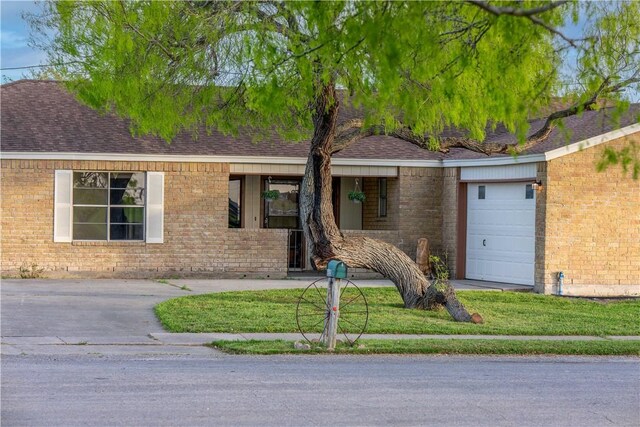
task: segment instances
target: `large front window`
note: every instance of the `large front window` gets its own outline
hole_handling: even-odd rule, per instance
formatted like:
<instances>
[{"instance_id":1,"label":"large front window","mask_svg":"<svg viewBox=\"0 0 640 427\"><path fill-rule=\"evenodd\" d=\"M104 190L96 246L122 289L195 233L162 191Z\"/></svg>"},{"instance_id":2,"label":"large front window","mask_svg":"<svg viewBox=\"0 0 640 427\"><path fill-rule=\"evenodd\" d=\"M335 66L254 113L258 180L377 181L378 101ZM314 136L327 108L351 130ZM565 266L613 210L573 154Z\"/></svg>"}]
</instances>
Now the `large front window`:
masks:
<instances>
[{"instance_id":1,"label":"large front window","mask_svg":"<svg viewBox=\"0 0 640 427\"><path fill-rule=\"evenodd\" d=\"M73 240L144 240L145 200L145 173L139 172L73 172Z\"/></svg>"}]
</instances>

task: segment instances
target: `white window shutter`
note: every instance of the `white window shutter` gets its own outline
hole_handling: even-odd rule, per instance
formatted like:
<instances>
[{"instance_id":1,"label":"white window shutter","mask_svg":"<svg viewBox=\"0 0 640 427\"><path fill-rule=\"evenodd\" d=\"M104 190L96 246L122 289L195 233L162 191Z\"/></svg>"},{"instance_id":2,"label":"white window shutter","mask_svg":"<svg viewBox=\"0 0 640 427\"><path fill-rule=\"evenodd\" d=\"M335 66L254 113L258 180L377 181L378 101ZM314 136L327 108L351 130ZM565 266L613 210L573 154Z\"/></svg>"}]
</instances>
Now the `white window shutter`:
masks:
<instances>
[{"instance_id":1,"label":"white window shutter","mask_svg":"<svg viewBox=\"0 0 640 427\"><path fill-rule=\"evenodd\" d=\"M146 217L146 243L163 243L164 207L164 172L147 172L147 194Z\"/></svg>"},{"instance_id":2,"label":"white window shutter","mask_svg":"<svg viewBox=\"0 0 640 427\"><path fill-rule=\"evenodd\" d=\"M73 172L70 170L55 170L54 195L54 242L72 242L72 217L73 211L72 202Z\"/></svg>"}]
</instances>

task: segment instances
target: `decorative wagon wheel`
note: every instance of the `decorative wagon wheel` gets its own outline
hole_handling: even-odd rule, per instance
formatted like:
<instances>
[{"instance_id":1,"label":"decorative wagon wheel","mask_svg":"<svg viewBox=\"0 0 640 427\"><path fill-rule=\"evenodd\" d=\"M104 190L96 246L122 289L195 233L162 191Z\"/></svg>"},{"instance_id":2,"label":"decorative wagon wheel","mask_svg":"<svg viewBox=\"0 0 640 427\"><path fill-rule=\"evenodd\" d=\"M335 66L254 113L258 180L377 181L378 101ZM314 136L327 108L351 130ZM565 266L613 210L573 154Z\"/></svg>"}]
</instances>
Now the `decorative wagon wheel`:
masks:
<instances>
[{"instance_id":1,"label":"decorative wagon wheel","mask_svg":"<svg viewBox=\"0 0 640 427\"><path fill-rule=\"evenodd\" d=\"M305 339L310 342L317 341L322 341L327 329L329 315L332 308L327 305L327 290L326 279L319 279L307 286L299 298L296 310L296 320L299 330ZM362 291L352 282L348 280L342 280L340 284L340 298L338 324L338 332L343 335L349 344L353 345L365 331L368 321L368 304Z\"/></svg>"}]
</instances>

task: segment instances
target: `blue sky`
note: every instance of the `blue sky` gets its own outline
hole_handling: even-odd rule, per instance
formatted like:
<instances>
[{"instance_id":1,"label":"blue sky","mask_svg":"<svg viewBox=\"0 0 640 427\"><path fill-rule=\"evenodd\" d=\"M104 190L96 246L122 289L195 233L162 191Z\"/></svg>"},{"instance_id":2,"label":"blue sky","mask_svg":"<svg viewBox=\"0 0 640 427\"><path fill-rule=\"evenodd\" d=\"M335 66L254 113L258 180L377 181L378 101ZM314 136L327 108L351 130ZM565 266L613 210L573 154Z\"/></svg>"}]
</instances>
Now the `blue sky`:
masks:
<instances>
[{"instance_id":1,"label":"blue sky","mask_svg":"<svg viewBox=\"0 0 640 427\"><path fill-rule=\"evenodd\" d=\"M0 3L0 13L1 17L0 28L0 68L20 67L40 64L44 62L46 58L44 53L33 49L27 45L30 31L29 27L21 17L22 12L27 11L36 11L37 7L34 1L8 1L2 0ZM25 75L29 76L29 70L1 70L3 83L8 79L15 80L19 79Z\"/></svg>"}]
</instances>

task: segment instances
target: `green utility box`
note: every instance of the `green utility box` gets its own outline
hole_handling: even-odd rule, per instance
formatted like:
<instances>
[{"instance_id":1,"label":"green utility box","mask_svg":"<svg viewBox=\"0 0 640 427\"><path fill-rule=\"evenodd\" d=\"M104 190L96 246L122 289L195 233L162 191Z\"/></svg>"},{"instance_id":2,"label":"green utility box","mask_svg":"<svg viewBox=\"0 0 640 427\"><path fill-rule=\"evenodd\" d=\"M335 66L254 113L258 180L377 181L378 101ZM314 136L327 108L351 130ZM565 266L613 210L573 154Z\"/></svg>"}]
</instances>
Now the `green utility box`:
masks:
<instances>
[{"instance_id":1,"label":"green utility box","mask_svg":"<svg viewBox=\"0 0 640 427\"><path fill-rule=\"evenodd\" d=\"M347 266L344 262L337 260L332 260L328 262L327 271L327 277L331 277L339 279L346 279L348 272Z\"/></svg>"}]
</instances>

